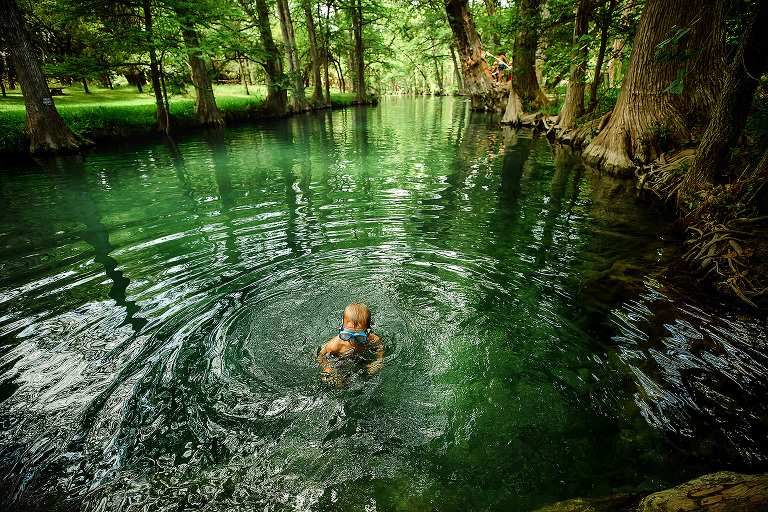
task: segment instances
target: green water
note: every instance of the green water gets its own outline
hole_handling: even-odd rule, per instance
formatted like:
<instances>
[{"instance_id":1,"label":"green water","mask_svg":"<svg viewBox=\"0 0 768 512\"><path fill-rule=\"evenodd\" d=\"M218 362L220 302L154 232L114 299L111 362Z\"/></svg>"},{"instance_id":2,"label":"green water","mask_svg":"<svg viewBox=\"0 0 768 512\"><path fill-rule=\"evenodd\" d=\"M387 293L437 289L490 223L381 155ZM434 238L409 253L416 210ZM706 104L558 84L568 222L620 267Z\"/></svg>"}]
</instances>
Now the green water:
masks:
<instances>
[{"instance_id":1,"label":"green water","mask_svg":"<svg viewBox=\"0 0 768 512\"><path fill-rule=\"evenodd\" d=\"M659 488L712 469L761 469L766 465L766 391L765 324L682 300L660 281L662 235L667 221L649 205L636 200L628 182L584 170L565 150L530 132L501 129L496 116L471 113L467 101L385 98L377 108L356 108L98 150L82 156L1 165L0 189L0 507L15 510L211 510L414 511L528 510L568 498ZM356 376L347 389L332 389L321 381L314 352L335 334L343 308L350 302L365 302L373 310L374 330L386 343L385 367L373 376ZM636 286L625 292L610 277L630 259L646 262L631 272Z\"/></svg>"}]
</instances>

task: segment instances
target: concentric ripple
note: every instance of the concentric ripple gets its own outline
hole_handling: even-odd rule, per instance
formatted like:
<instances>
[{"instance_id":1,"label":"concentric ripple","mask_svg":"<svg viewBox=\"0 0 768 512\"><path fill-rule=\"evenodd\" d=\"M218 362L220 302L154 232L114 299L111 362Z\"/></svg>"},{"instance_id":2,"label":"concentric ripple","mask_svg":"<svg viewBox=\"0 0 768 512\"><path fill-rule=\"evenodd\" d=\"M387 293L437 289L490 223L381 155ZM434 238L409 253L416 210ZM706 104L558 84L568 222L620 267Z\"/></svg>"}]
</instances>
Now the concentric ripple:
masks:
<instances>
[{"instance_id":1,"label":"concentric ripple","mask_svg":"<svg viewBox=\"0 0 768 512\"><path fill-rule=\"evenodd\" d=\"M759 433L766 420L765 326L760 321L717 316L698 305L670 298L652 269L659 259L661 215L634 200L627 183L585 171L564 150L529 132L500 129L497 117L471 113L467 101L412 99L385 99L381 105L212 131L157 142L20 165L0 177L2 208L0 259L0 507L13 510L527 510L561 499L673 484L706 468L757 468L766 463L768 448ZM386 343L384 368L375 374L355 373L346 389L329 388L320 378L316 350L335 334L344 306L363 301L373 310L374 330Z\"/></svg>"}]
</instances>

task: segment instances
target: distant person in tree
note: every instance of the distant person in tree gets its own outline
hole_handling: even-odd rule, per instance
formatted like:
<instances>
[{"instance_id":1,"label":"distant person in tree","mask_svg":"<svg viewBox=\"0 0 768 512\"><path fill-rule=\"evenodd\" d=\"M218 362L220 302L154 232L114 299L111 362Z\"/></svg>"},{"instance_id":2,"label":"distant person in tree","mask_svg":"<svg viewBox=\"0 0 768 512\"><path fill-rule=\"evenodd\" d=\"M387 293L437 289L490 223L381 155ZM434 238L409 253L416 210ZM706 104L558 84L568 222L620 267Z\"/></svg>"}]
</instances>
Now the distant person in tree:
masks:
<instances>
[{"instance_id":1,"label":"distant person in tree","mask_svg":"<svg viewBox=\"0 0 768 512\"><path fill-rule=\"evenodd\" d=\"M319 352L317 358L323 367L322 374L322 379L338 388L348 385L354 374L365 368L369 374L375 373L383 367L384 345L379 337L371 333L371 311L365 304L357 303L352 303L345 308L339 328L339 334L330 340ZM376 356L374 361L366 364L365 355L371 352Z\"/></svg>"},{"instance_id":2,"label":"distant person in tree","mask_svg":"<svg viewBox=\"0 0 768 512\"><path fill-rule=\"evenodd\" d=\"M491 55L494 59L494 62L491 69L492 73L497 83L501 83L501 82L506 80L510 67L509 63L505 55L501 54L494 56L488 52L487 55Z\"/></svg>"}]
</instances>

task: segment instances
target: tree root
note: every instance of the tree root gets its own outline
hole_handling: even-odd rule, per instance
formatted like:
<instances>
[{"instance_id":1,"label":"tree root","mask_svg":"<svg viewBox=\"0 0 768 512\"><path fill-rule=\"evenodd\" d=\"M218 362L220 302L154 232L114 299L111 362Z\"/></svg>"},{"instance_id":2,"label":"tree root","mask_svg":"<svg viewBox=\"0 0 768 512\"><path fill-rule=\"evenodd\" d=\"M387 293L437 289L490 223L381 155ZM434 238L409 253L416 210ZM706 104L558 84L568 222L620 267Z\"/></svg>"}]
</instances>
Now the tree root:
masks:
<instances>
[{"instance_id":1,"label":"tree root","mask_svg":"<svg viewBox=\"0 0 768 512\"><path fill-rule=\"evenodd\" d=\"M701 219L697 223L689 225L686 229L687 238L684 243L688 247L684 258L691 267L708 277L715 279L715 288L719 291L733 294L747 304L757 309L756 300L768 290L768 277L759 273L751 264L750 259L754 254L754 249L746 247L752 242L753 234L738 229L734 229L728 224L719 223L710 219Z\"/></svg>"},{"instance_id":2,"label":"tree root","mask_svg":"<svg viewBox=\"0 0 768 512\"><path fill-rule=\"evenodd\" d=\"M748 177L742 177L733 184L701 190L699 205L676 223L684 229L685 262L704 278L712 280L717 291L734 296L750 306L757 308L768 301L768 273L762 269L768 268L767 255L758 253L762 247L764 252L767 216L758 216L755 209L747 207L758 197L768 176L768 170L762 170ZM663 155L649 166L638 167L635 172L638 188L649 192L666 204L675 204L684 173L694 154L694 150L684 150L672 156ZM733 207L742 204L742 209Z\"/></svg>"}]
</instances>

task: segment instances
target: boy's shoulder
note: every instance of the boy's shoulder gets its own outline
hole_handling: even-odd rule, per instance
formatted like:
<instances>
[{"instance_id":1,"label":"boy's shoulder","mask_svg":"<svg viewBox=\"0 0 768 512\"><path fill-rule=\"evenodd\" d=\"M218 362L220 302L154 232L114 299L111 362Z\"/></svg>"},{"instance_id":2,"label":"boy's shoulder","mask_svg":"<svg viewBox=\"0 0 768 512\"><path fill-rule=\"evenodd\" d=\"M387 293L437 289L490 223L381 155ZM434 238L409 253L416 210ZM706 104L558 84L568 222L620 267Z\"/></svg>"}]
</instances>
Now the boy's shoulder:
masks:
<instances>
[{"instance_id":1,"label":"boy's shoulder","mask_svg":"<svg viewBox=\"0 0 768 512\"><path fill-rule=\"evenodd\" d=\"M337 335L326 343L325 347L326 351L331 352L335 352L344 348L345 348L345 343L341 340L339 336Z\"/></svg>"}]
</instances>

